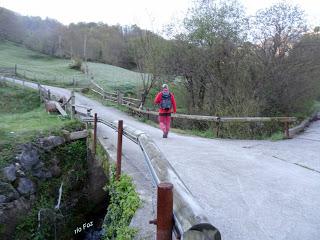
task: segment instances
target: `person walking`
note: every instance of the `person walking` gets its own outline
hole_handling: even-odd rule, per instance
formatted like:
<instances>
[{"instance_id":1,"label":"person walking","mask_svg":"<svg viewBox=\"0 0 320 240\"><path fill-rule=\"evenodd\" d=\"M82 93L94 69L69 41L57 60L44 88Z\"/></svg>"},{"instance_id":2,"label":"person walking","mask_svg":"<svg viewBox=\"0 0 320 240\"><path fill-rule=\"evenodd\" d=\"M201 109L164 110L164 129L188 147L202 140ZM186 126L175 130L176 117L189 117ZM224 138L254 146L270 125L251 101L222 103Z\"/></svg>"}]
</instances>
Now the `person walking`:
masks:
<instances>
[{"instance_id":1,"label":"person walking","mask_svg":"<svg viewBox=\"0 0 320 240\"><path fill-rule=\"evenodd\" d=\"M167 138L170 129L171 117L171 112L176 113L176 104L174 96L175 95L171 92L170 92L167 84L163 84L162 87L162 91L161 91L157 94L153 103L159 106L159 122L160 128L163 132L163 138Z\"/></svg>"}]
</instances>

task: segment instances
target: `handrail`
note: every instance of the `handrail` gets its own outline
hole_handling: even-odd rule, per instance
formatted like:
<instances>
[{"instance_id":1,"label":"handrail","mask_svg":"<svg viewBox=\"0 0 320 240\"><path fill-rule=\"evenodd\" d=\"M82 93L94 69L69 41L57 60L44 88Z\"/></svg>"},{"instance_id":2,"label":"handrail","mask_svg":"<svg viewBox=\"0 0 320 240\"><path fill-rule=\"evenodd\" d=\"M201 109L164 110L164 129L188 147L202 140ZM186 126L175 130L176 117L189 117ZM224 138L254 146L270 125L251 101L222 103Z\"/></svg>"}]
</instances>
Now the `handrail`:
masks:
<instances>
[{"instance_id":1,"label":"handrail","mask_svg":"<svg viewBox=\"0 0 320 240\"><path fill-rule=\"evenodd\" d=\"M173 212L175 228L174 229L177 235L187 236L189 234L200 233L204 235L209 239L220 240L221 238L220 232L211 224L205 215L203 210L195 199L190 190L186 186L172 166L151 138L147 134L128 125L124 125L123 130L123 135L130 140L138 145L141 149L154 183L158 184L161 182L170 182L174 184L174 193ZM99 117L97 121L117 131L117 125L118 121L111 122ZM94 117L85 117L80 120L87 122L94 122Z\"/></svg>"},{"instance_id":2,"label":"handrail","mask_svg":"<svg viewBox=\"0 0 320 240\"><path fill-rule=\"evenodd\" d=\"M171 115L174 118L193 120L200 121L219 122L270 122L274 121L281 122L285 122L289 123L297 121L297 117L231 117L209 116L199 115L181 114L176 113ZM122 105L127 106L131 110L140 113L151 115L158 116L158 112L154 111L146 110L135 107L137 102L142 100L128 97L122 97ZM110 95L117 96L117 93L112 93L106 92L103 88L93 81L90 82L104 93L101 93L94 89L90 89L94 92L100 94L104 99L106 93ZM117 102L117 97L110 97L109 95L109 100Z\"/></svg>"},{"instance_id":3,"label":"handrail","mask_svg":"<svg viewBox=\"0 0 320 240\"><path fill-rule=\"evenodd\" d=\"M171 114L171 117L175 118L179 118L193 120L203 121L224 122L268 122L272 121L287 122L294 122L297 120L296 117L226 117L210 116L192 115L182 114L178 114L174 113L176 114ZM159 113L155 111L149 111L130 106L128 106L128 108L134 111L146 114L155 115L153 116L158 116Z\"/></svg>"}]
</instances>

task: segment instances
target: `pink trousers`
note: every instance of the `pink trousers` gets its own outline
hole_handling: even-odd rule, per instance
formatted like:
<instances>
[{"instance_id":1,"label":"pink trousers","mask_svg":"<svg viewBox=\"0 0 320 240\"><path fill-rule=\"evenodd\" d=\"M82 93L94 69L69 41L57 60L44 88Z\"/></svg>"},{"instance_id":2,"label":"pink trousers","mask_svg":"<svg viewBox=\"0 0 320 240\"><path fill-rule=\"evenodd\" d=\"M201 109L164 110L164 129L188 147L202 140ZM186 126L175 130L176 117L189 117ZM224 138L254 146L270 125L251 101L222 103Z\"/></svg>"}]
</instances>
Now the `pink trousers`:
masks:
<instances>
[{"instance_id":1,"label":"pink trousers","mask_svg":"<svg viewBox=\"0 0 320 240\"><path fill-rule=\"evenodd\" d=\"M171 117L169 116L159 116L159 122L160 128L163 132L164 133L168 133L170 129L170 127Z\"/></svg>"}]
</instances>

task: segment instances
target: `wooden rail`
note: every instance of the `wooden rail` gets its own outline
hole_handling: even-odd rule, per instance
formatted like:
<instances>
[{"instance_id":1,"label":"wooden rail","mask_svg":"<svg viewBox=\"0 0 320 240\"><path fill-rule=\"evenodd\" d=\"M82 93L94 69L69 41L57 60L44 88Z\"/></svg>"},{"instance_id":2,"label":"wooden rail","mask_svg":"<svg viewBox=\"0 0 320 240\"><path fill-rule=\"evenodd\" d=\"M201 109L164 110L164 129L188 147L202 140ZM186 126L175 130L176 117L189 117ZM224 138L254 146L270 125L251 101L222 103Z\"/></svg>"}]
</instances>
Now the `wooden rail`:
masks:
<instances>
[{"instance_id":1,"label":"wooden rail","mask_svg":"<svg viewBox=\"0 0 320 240\"><path fill-rule=\"evenodd\" d=\"M281 122L290 122L288 123L295 122L297 119L294 117L228 117L208 116L197 115L177 114L170 115L174 118L178 118L192 120L218 122L270 122L274 121ZM129 109L136 112L146 114L155 115L153 116L158 116L159 113L155 111L149 111L137 108L130 106L128 106Z\"/></svg>"},{"instance_id":2,"label":"wooden rail","mask_svg":"<svg viewBox=\"0 0 320 240\"><path fill-rule=\"evenodd\" d=\"M303 131L304 131L305 128L309 126L312 121L318 120L318 111L314 112L311 116L300 123L299 125L289 129L288 132L289 130L289 136L292 137L297 134Z\"/></svg>"},{"instance_id":3,"label":"wooden rail","mask_svg":"<svg viewBox=\"0 0 320 240\"><path fill-rule=\"evenodd\" d=\"M5 76L15 76L17 72L17 69L15 64L15 67L0 67L0 75Z\"/></svg>"},{"instance_id":4,"label":"wooden rail","mask_svg":"<svg viewBox=\"0 0 320 240\"><path fill-rule=\"evenodd\" d=\"M140 105L141 101L140 99L131 98L129 97L124 97L122 93L120 91L114 92L105 91L103 88L93 81L91 81L91 86L90 90L96 93L102 97L102 98L119 104L119 105L123 105L128 106L126 105L134 106L136 107Z\"/></svg>"},{"instance_id":5,"label":"wooden rail","mask_svg":"<svg viewBox=\"0 0 320 240\"><path fill-rule=\"evenodd\" d=\"M217 127L216 134L218 138L221 131L220 128L220 123L239 123L262 122L276 122L283 123L284 133L287 139L291 137L289 130L289 124L297 121L296 117L230 117L208 116L199 115L177 114L171 114L172 118L192 120L195 121L216 122ZM123 105L127 107L134 113L143 114L147 115L149 119L149 115L158 116L158 112L154 111L146 110L138 108L141 104L141 100L133 98L125 97L118 91L115 93L106 92L103 88L96 83L91 81L93 88L91 88L92 91L98 94L104 99L109 100L113 102L117 102L119 105Z\"/></svg>"}]
</instances>

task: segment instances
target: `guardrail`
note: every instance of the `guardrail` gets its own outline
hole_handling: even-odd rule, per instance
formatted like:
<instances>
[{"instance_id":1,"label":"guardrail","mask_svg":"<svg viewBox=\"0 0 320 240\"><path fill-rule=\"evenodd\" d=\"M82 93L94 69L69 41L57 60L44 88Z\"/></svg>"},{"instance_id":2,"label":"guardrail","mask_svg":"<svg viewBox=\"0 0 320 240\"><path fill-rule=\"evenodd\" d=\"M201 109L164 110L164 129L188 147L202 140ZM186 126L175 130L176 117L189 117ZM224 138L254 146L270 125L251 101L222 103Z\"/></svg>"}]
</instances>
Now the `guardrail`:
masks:
<instances>
[{"instance_id":1,"label":"guardrail","mask_svg":"<svg viewBox=\"0 0 320 240\"><path fill-rule=\"evenodd\" d=\"M174 232L178 238L182 237L188 239L188 236L201 236L205 239L221 240L221 235L217 228L210 223L199 204L195 199L193 195L183 182L172 166L162 153L153 140L145 133L130 126L124 125L122 134L127 138L139 146L145 158L146 163L150 171L154 183L159 186L160 183L168 182L173 183L173 206L174 228ZM111 122L101 118L97 118L97 122L101 123L117 131L118 131L118 121ZM80 119L85 122L94 122L95 118L86 116Z\"/></svg>"}]
</instances>

